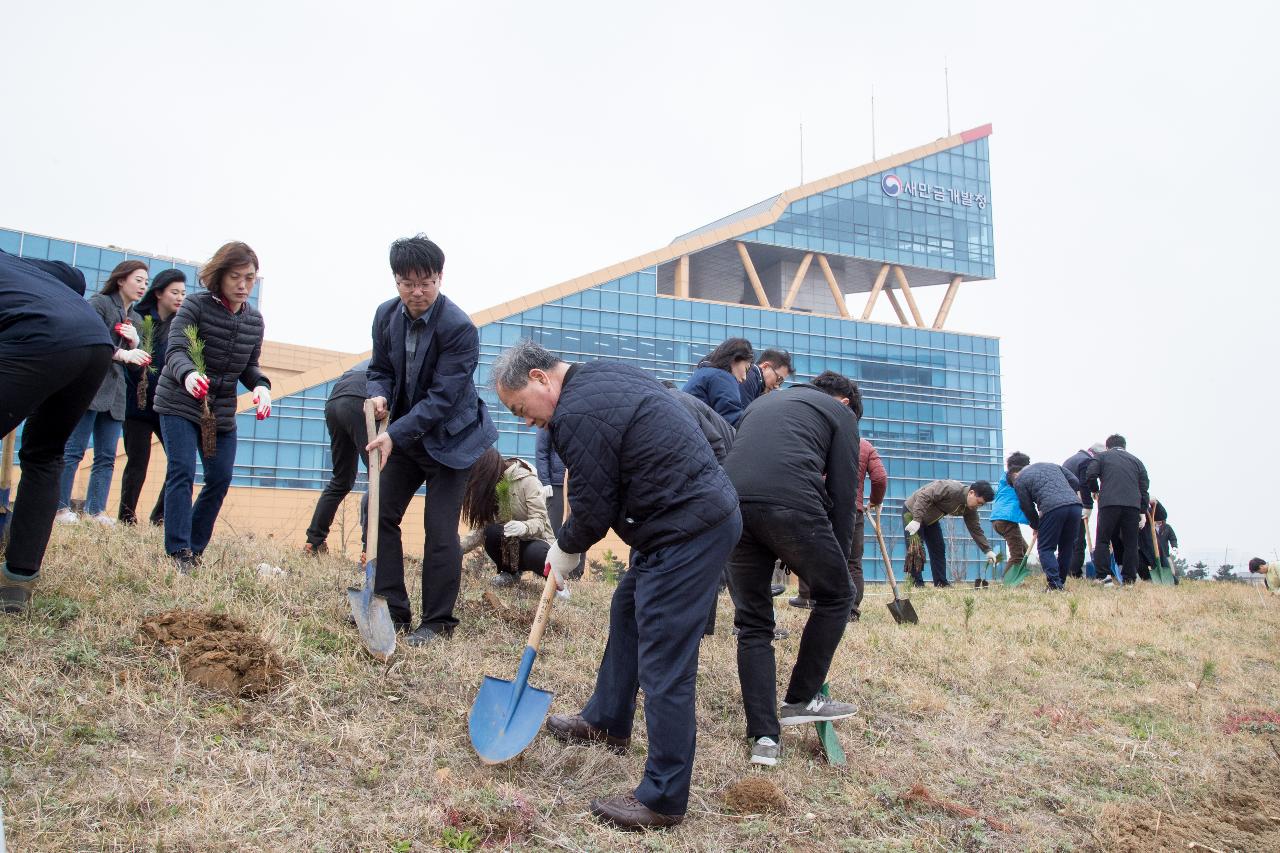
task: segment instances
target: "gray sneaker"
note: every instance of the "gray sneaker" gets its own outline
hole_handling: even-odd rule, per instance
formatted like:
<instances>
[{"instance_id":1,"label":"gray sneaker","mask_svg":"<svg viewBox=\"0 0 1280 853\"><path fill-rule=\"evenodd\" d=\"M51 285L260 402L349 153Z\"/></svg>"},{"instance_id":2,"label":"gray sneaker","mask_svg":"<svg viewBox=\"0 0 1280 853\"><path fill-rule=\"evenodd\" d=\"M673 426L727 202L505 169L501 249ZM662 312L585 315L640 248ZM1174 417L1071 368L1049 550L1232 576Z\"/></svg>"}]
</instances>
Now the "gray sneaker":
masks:
<instances>
[{"instance_id":1,"label":"gray sneaker","mask_svg":"<svg viewBox=\"0 0 1280 853\"><path fill-rule=\"evenodd\" d=\"M848 703L837 702L819 694L807 703L802 702L783 704L780 711L779 720L782 725L790 725L831 721L855 716L858 710L856 706Z\"/></svg>"},{"instance_id":2,"label":"gray sneaker","mask_svg":"<svg viewBox=\"0 0 1280 853\"><path fill-rule=\"evenodd\" d=\"M496 588L503 588L510 587L516 584L518 580L517 575L506 572L500 572L490 580L490 585Z\"/></svg>"},{"instance_id":3,"label":"gray sneaker","mask_svg":"<svg viewBox=\"0 0 1280 853\"><path fill-rule=\"evenodd\" d=\"M39 579L39 573L32 575L25 575L10 571L6 563L0 563L0 613L11 614L21 614L26 611L31 601L33 589Z\"/></svg>"},{"instance_id":4,"label":"gray sneaker","mask_svg":"<svg viewBox=\"0 0 1280 853\"><path fill-rule=\"evenodd\" d=\"M775 766L778 762L780 747L774 740L768 737L759 737L753 743L750 761L754 764L769 766Z\"/></svg>"}]
</instances>

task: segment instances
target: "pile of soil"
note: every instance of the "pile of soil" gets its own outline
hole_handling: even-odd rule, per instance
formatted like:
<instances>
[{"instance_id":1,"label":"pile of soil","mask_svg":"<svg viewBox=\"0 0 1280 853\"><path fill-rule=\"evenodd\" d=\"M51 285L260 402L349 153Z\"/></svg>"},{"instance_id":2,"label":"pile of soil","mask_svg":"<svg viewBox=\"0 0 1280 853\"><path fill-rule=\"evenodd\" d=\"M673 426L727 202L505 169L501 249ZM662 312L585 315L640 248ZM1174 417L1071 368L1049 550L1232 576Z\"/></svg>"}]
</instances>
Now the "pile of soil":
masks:
<instances>
[{"instance_id":1,"label":"pile of soil","mask_svg":"<svg viewBox=\"0 0 1280 853\"><path fill-rule=\"evenodd\" d=\"M727 806L741 814L760 814L772 811L781 813L786 811L787 801L785 795L775 783L761 776L751 776L737 782L725 791L724 799Z\"/></svg>"},{"instance_id":2,"label":"pile of soil","mask_svg":"<svg viewBox=\"0 0 1280 853\"><path fill-rule=\"evenodd\" d=\"M179 648L179 665L185 679L207 689L245 698L257 697L269 692L284 681L283 661L265 641L250 632L247 625L234 617L202 611L178 609L149 616L139 625L138 634L142 640L159 646Z\"/></svg>"}]
</instances>

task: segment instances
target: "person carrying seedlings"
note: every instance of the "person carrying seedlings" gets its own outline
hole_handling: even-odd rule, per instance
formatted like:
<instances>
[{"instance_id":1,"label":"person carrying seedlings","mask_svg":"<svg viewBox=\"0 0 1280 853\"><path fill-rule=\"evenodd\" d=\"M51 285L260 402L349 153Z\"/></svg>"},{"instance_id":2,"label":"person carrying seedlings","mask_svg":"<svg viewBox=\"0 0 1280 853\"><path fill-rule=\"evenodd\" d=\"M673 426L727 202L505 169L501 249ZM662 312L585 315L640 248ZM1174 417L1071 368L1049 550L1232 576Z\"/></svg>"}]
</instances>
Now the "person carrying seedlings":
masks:
<instances>
[{"instance_id":1,"label":"person carrying seedlings","mask_svg":"<svg viewBox=\"0 0 1280 853\"><path fill-rule=\"evenodd\" d=\"M1176 533L1168 521L1167 509L1159 500L1153 500L1152 515L1154 516L1156 535L1160 550L1159 559L1167 562L1172 569L1178 546ZM1144 532L1138 539L1138 576L1144 580L1151 580L1150 569L1156 566L1156 559L1153 555L1154 549L1149 532ZM1178 582L1177 574L1173 574L1174 582Z\"/></svg>"},{"instance_id":2,"label":"person carrying seedlings","mask_svg":"<svg viewBox=\"0 0 1280 853\"><path fill-rule=\"evenodd\" d=\"M22 473L11 511L6 559L0 566L0 613L16 614L26 611L40 573L57 506L64 450L69 437L88 409L113 362L114 344L97 311L84 299L84 274L64 262L22 259L0 250L0 436L7 435L26 420L18 456Z\"/></svg>"},{"instance_id":3,"label":"person carrying seedlings","mask_svg":"<svg viewBox=\"0 0 1280 853\"><path fill-rule=\"evenodd\" d=\"M546 724L552 735L567 742L597 742L623 753L629 747L639 689L643 688L648 747L643 778L633 791L594 800L590 809L597 818L628 830L679 825L687 809L696 738L695 691L701 635L725 563L742 529L737 494L692 416L657 380L631 366L601 360L569 365L532 340L523 340L499 356L492 368L493 385L504 404L527 425L550 429L553 445L571 473L570 512L546 558L558 581L577 564L580 555L613 529L631 549L628 569L619 582L611 603L608 640L591 699L578 714L552 714Z\"/></svg>"},{"instance_id":4,"label":"person carrying seedlings","mask_svg":"<svg viewBox=\"0 0 1280 853\"><path fill-rule=\"evenodd\" d=\"M904 503L903 525L907 537L919 536L928 551L928 560L935 588L951 586L947 576L945 540L939 523L944 516L962 516L973 541L985 555L989 566L994 567L998 559L981 528L978 509L995 498L994 491L988 481L979 480L968 486L957 480L937 480L918 489Z\"/></svg>"},{"instance_id":5,"label":"person carrying seedlings","mask_svg":"<svg viewBox=\"0 0 1280 853\"><path fill-rule=\"evenodd\" d=\"M743 533L730 559L731 591L738 631L737 663L753 764L775 765L779 758L781 726L842 719L856 714L856 706L827 698L820 692L848 621L854 594L848 566L854 535L858 481L860 393L855 383L838 373L826 370L807 385L798 385L756 400L743 418L725 468L741 500ZM770 585L776 560L781 560L805 582L814 603L801 638L800 649L779 711L776 699L776 665L773 647L775 624Z\"/></svg>"},{"instance_id":6,"label":"person carrying seedlings","mask_svg":"<svg viewBox=\"0 0 1280 853\"><path fill-rule=\"evenodd\" d=\"M1111 564L1111 539L1117 538L1122 548L1122 579L1125 584L1136 584L1137 576L1139 533L1146 525L1145 509L1150 505L1148 472L1141 461L1127 451L1125 437L1115 434L1106 439L1106 451L1091 461L1087 468L1083 489L1096 496L1099 516L1093 558L1098 571L1103 573Z\"/></svg>"},{"instance_id":7,"label":"person carrying seedlings","mask_svg":"<svg viewBox=\"0 0 1280 853\"><path fill-rule=\"evenodd\" d=\"M314 555L327 550L327 537L338 509L355 484L361 461L368 471L369 462L366 447L369 442L363 407L367 394L366 373L370 360L365 359L343 373L334 384L325 405L325 423L330 439L332 474L316 504L306 535L305 553ZM360 517L362 565L367 537L367 493L360 501Z\"/></svg>"},{"instance_id":8,"label":"person carrying seedlings","mask_svg":"<svg viewBox=\"0 0 1280 853\"><path fill-rule=\"evenodd\" d=\"M490 583L497 587L511 586L517 582L521 572L531 572L543 577L547 552L554 541L542 488L535 473L522 459L504 459L495 447L489 447L472 467L462 502L461 518L472 530L461 539L462 552L467 553L482 545L499 570Z\"/></svg>"},{"instance_id":9,"label":"person carrying seedlings","mask_svg":"<svg viewBox=\"0 0 1280 853\"><path fill-rule=\"evenodd\" d=\"M147 290L148 268L141 260L126 260L116 265L99 293L89 299L89 305L96 310L116 345L112 365L96 394L66 443L60 488L58 523L74 523L80 519L71 509L71 495L79 465L91 440L94 448L92 467L84 509L84 515L106 526L114 526L117 522L107 514L106 509L126 408L126 365L146 368L151 362L151 356L139 347L142 318L133 307Z\"/></svg>"},{"instance_id":10,"label":"person carrying seedlings","mask_svg":"<svg viewBox=\"0 0 1280 853\"><path fill-rule=\"evenodd\" d=\"M405 584L401 522L415 493L425 483L427 491L423 514L425 537L422 566L421 621L405 642L417 648L451 635L459 622L453 613L460 587L462 559L458 531L464 492L472 466L497 439L497 431L473 382L479 358L479 333L467 314L441 293L445 255L438 245L421 234L393 242L388 256L398 295L378 307L372 324L373 354L367 373L367 389L378 417L390 417L387 430L369 442L367 450L381 450L379 527L375 590L386 598L392 619L407 629L413 613Z\"/></svg>"},{"instance_id":11,"label":"person carrying seedlings","mask_svg":"<svg viewBox=\"0 0 1280 853\"><path fill-rule=\"evenodd\" d=\"M753 351L751 343L744 338L729 338L716 347L696 368L682 389L710 406L732 426L736 427L744 410L739 387L752 363Z\"/></svg>"},{"instance_id":12,"label":"person carrying seedlings","mask_svg":"<svg viewBox=\"0 0 1280 853\"><path fill-rule=\"evenodd\" d=\"M759 354L757 362L749 367L739 387L742 406L746 407L757 398L781 387L793 371L791 355L787 351L779 349L768 349Z\"/></svg>"},{"instance_id":13,"label":"person carrying seedlings","mask_svg":"<svg viewBox=\"0 0 1280 853\"><path fill-rule=\"evenodd\" d=\"M1098 442L1085 449L1079 450L1062 464L1074 474L1081 485L1079 493L1082 505L1082 523L1078 535L1071 564L1067 568L1067 574L1076 577L1083 577L1087 549L1087 527L1090 522L1094 506L1093 495L1084 487L1089 464L1100 454L1106 451L1105 443ZM1100 570L1109 577L1109 572L1104 569Z\"/></svg>"},{"instance_id":14,"label":"person carrying seedlings","mask_svg":"<svg viewBox=\"0 0 1280 853\"><path fill-rule=\"evenodd\" d=\"M136 307L142 319L140 348L151 355L152 361L149 366L132 368L127 371L126 416L124 423L124 445L127 461L122 477L120 501L117 516L119 521L132 525L136 523L136 508L146 477L151 455L153 434L163 444L159 415L153 410L159 375L164 365L171 322L186 297L186 276L180 269L170 269L159 272ZM163 525L164 490L162 485L150 515L150 524Z\"/></svg>"},{"instance_id":15,"label":"person carrying seedlings","mask_svg":"<svg viewBox=\"0 0 1280 853\"><path fill-rule=\"evenodd\" d=\"M863 599L865 585L862 566L865 538L865 511L877 512L883 502L888 483L887 472L875 447L866 438L861 438L859 444L858 472L856 477L858 486L855 496L855 511L852 543L849 555L849 571L853 587L854 596L849 618L850 623L860 620L860 605ZM798 595L788 600L789 606L804 609L812 609L813 603L808 585L801 577L798 582ZM867 477L871 482L870 506L864 509L865 491ZM861 403L860 394L854 412L861 418Z\"/></svg>"},{"instance_id":16,"label":"person carrying seedlings","mask_svg":"<svg viewBox=\"0 0 1280 853\"><path fill-rule=\"evenodd\" d=\"M1280 595L1280 562L1274 562L1268 563L1260 557L1255 557L1250 560L1248 567L1250 573L1264 575L1264 586L1274 594Z\"/></svg>"},{"instance_id":17,"label":"person carrying seedlings","mask_svg":"<svg viewBox=\"0 0 1280 853\"><path fill-rule=\"evenodd\" d=\"M995 532L1005 540L1008 550L1006 566L1012 566L1022 561L1026 555L1027 543L1022 533L1020 525L1029 523L1019 503L1018 497L1008 479L1008 471L1015 467L1024 467L1030 464L1030 456L1021 452L1014 452L1006 459L1006 472L1002 474L997 487L991 513L991 518ZM975 587L988 585L980 577L975 583Z\"/></svg>"},{"instance_id":18,"label":"person carrying seedlings","mask_svg":"<svg viewBox=\"0 0 1280 853\"><path fill-rule=\"evenodd\" d=\"M259 271L258 255L244 242L229 242L220 247L198 274L205 289L185 299L171 323L164 370L160 374L153 407L159 415L168 458L164 498L164 546L179 574L189 574L197 567L208 544L231 481L237 446L237 382L252 391L258 421L271 416L271 382L258 367L265 325L262 316L249 302ZM202 467L203 486L193 505L192 498L197 456Z\"/></svg>"},{"instance_id":19,"label":"person carrying seedlings","mask_svg":"<svg viewBox=\"0 0 1280 853\"><path fill-rule=\"evenodd\" d=\"M1079 491L1080 483L1072 472L1064 466L1047 463L1025 464L1010 464L1006 476L1016 492L1018 502L1029 526L1037 532L1037 549L1048 583L1048 591L1064 590L1065 567L1070 565L1077 537L1077 530L1081 523Z\"/></svg>"}]
</instances>

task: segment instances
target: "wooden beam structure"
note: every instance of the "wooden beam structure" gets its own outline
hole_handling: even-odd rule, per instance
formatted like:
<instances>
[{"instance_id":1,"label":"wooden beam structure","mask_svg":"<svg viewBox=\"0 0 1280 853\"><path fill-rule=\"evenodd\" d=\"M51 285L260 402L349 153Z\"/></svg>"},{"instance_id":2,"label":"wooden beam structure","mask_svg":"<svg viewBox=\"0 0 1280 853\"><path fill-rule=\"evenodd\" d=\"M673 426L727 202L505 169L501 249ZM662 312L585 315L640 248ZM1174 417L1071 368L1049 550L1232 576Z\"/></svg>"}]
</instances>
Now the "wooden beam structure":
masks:
<instances>
[{"instance_id":1,"label":"wooden beam structure","mask_svg":"<svg viewBox=\"0 0 1280 853\"><path fill-rule=\"evenodd\" d=\"M932 327L935 330L942 330L957 293L962 280L962 276L956 274L950 283L940 307L937 315Z\"/></svg>"},{"instance_id":2,"label":"wooden beam structure","mask_svg":"<svg viewBox=\"0 0 1280 853\"><path fill-rule=\"evenodd\" d=\"M912 294L910 287L904 272L901 266L894 266L893 270L899 289L902 293L917 327L924 328L923 320Z\"/></svg>"},{"instance_id":3,"label":"wooden beam structure","mask_svg":"<svg viewBox=\"0 0 1280 853\"><path fill-rule=\"evenodd\" d=\"M745 244L738 240L736 246L745 270L753 287L760 306L768 308L772 307L768 299Z\"/></svg>"},{"instance_id":4,"label":"wooden beam structure","mask_svg":"<svg viewBox=\"0 0 1280 853\"><path fill-rule=\"evenodd\" d=\"M897 315L901 324L908 327L910 324L906 315L903 310L894 293L891 289L887 288L884 291L893 309Z\"/></svg>"},{"instance_id":5,"label":"wooden beam structure","mask_svg":"<svg viewBox=\"0 0 1280 853\"><path fill-rule=\"evenodd\" d=\"M805 254L799 266L796 274L785 298L782 308L785 310L790 310L795 301L814 256L811 252Z\"/></svg>"},{"instance_id":6,"label":"wooden beam structure","mask_svg":"<svg viewBox=\"0 0 1280 853\"><path fill-rule=\"evenodd\" d=\"M677 263L675 271L675 296L681 298L689 298L689 270L690 260L688 254L679 257Z\"/></svg>"},{"instance_id":7,"label":"wooden beam structure","mask_svg":"<svg viewBox=\"0 0 1280 853\"><path fill-rule=\"evenodd\" d=\"M819 254L817 257L821 269L825 277L837 306L840 316L846 319L850 317L844 295L837 281L825 255Z\"/></svg>"},{"instance_id":8,"label":"wooden beam structure","mask_svg":"<svg viewBox=\"0 0 1280 853\"><path fill-rule=\"evenodd\" d=\"M886 263L882 265L878 273L861 316L862 321L869 320L878 297L884 285L890 270L890 265Z\"/></svg>"}]
</instances>

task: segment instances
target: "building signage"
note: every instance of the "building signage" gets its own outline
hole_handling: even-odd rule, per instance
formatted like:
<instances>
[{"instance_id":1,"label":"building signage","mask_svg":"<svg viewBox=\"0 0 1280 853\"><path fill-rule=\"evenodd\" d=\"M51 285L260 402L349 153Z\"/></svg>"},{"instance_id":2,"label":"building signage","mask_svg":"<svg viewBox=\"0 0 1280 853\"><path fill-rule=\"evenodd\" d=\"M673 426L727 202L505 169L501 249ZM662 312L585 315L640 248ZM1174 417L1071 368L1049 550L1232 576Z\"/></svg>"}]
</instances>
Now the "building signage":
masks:
<instances>
[{"instance_id":1,"label":"building signage","mask_svg":"<svg viewBox=\"0 0 1280 853\"><path fill-rule=\"evenodd\" d=\"M932 186L924 182L904 182L894 174L886 174L881 181L882 190L886 196L897 198L905 192L916 198L961 205L967 207L976 206L984 210L988 202L985 194L936 185Z\"/></svg>"}]
</instances>

